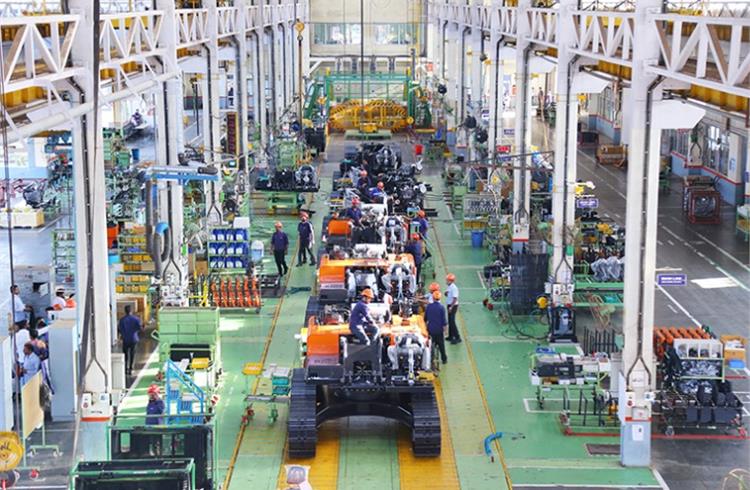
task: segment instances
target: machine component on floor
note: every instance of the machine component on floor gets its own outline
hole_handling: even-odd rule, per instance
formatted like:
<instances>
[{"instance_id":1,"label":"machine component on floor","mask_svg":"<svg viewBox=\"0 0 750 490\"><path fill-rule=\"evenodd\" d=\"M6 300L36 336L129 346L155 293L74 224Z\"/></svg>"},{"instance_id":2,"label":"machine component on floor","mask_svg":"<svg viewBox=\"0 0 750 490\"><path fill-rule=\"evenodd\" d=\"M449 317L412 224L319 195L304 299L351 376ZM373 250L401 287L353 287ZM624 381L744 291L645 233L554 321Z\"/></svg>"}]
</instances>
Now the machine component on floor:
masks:
<instances>
[{"instance_id":1,"label":"machine component on floor","mask_svg":"<svg viewBox=\"0 0 750 490\"><path fill-rule=\"evenodd\" d=\"M549 306L547 309L549 328L548 340L552 343L557 342L577 342L575 312L573 308L568 306L559 305L557 306Z\"/></svg>"},{"instance_id":2,"label":"machine component on floor","mask_svg":"<svg viewBox=\"0 0 750 490\"><path fill-rule=\"evenodd\" d=\"M380 334L368 345L354 343L347 324L320 325L314 317L310 319L301 337L302 346L305 353L303 367L293 370L292 376L288 430L288 449L291 457L314 457L316 449L318 427L326 421L349 416L378 416L394 419L412 430L412 448L415 456L439 456L441 445L441 424L434 386L429 376L430 358L429 338L422 317L403 318L394 315L392 323L380 325Z\"/></svg>"},{"instance_id":3,"label":"machine component on floor","mask_svg":"<svg viewBox=\"0 0 750 490\"><path fill-rule=\"evenodd\" d=\"M596 163L603 165L608 164L620 168L626 167L627 161L627 147L624 145L610 145L598 144L596 152Z\"/></svg>"}]
</instances>

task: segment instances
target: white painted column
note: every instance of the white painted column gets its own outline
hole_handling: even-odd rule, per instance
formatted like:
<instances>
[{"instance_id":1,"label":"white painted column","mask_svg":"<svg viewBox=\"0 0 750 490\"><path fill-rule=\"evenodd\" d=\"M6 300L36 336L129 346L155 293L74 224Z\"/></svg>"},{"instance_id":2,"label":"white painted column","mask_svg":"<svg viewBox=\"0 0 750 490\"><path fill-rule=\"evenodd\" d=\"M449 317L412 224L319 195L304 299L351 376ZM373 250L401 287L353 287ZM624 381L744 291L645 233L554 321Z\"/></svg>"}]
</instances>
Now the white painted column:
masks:
<instances>
[{"instance_id":1,"label":"white painted column","mask_svg":"<svg viewBox=\"0 0 750 490\"><path fill-rule=\"evenodd\" d=\"M220 107L220 95L221 77L219 66L218 17L217 0L205 0L204 4L208 9L208 28L211 40L207 45L210 55L210 60L208 60L208 73L206 77L208 92L209 106L208 111L205 106L204 108L209 118L212 143L211 149L213 154L209 156L211 161L218 159L222 152L222 148L220 142L221 138L222 118Z\"/></svg>"},{"instance_id":2,"label":"white painted column","mask_svg":"<svg viewBox=\"0 0 750 490\"><path fill-rule=\"evenodd\" d=\"M256 123L260 136L260 147L255 150L256 160L256 164L264 168L267 164L267 159L265 154L265 150L268 144L267 117L266 88L266 54L265 34L263 26L264 22L264 16L263 9L261 9L261 26L256 29L253 45L253 69L256 94L254 98L255 116Z\"/></svg>"},{"instance_id":3,"label":"white painted column","mask_svg":"<svg viewBox=\"0 0 750 490\"><path fill-rule=\"evenodd\" d=\"M648 91L656 78L645 71L645 64L659 57L659 41L654 30L648 27L646 15L650 11L657 11L661 6L661 0L641 0L636 4L633 55L633 68L631 82L632 97L631 101L632 115L629 145L627 180L623 326L624 344L622 355L622 368L628 399L620 401L621 427L621 463L626 466L649 466L651 459L650 435L651 431L651 406L645 395L654 387L655 378L652 343L655 252L658 186L659 136L652 133L649 138L649 121ZM652 194L649 186L648 208L644 202L645 168L655 166L657 174L653 180L656 192ZM659 91L653 94L653 101L659 100L661 95ZM646 222L644 228L643 215L646 211Z\"/></svg>"},{"instance_id":4,"label":"white painted column","mask_svg":"<svg viewBox=\"0 0 750 490\"><path fill-rule=\"evenodd\" d=\"M108 260L106 205L101 110L96 110L73 120L73 162L75 230L76 245L77 329L81 337L81 354L84 367L81 374L83 398L77 402L80 406L80 428L75 457L95 460L107 457L106 433L112 412L111 405L112 376L111 355L113 346L110 306L112 301ZM80 104L93 103L100 86L94 84L94 54L91 42L95 35L94 30L95 21L93 3L87 0L70 0L69 5L71 13L82 15L78 34L74 39L71 51L71 61L85 69L85 75L74 79L82 93L74 87L72 92Z\"/></svg>"},{"instance_id":5,"label":"white painted column","mask_svg":"<svg viewBox=\"0 0 750 490\"><path fill-rule=\"evenodd\" d=\"M110 295L108 265L106 205L101 110L97 121L93 112L76 119L73 126L74 158L74 179L76 231L77 290L79 331L84 338L89 337L89 346L82 345L85 369L82 375L83 391L96 397L100 394L108 395L112 387L111 362L112 341L109 310L112 299ZM75 78L82 91L80 103L94 101L94 95L98 88L93 85L94 56L91 41L94 36L94 18L93 3L87 0L69 0L70 12L82 15L71 52L71 58L74 63L85 68L87 75ZM88 174L88 181L85 180L84 167Z\"/></svg>"},{"instance_id":6,"label":"white painted column","mask_svg":"<svg viewBox=\"0 0 750 490\"><path fill-rule=\"evenodd\" d=\"M160 220L168 223L172 238L171 242L172 250L170 258L166 261L162 281L162 299L171 304L188 306L188 273L187 254L183 254L183 187L173 182L159 182L158 187L158 214ZM183 86L181 78L166 81L160 94L157 91L157 151L163 158L163 164L173 166L179 165L178 156L184 149L183 106ZM159 43L165 50L164 60L166 69L178 69L176 50L177 40L177 31L175 21L175 3L171 0L157 0L157 8L164 11L164 17L159 37Z\"/></svg>"},{"instance_id":7,"label":"white painted column","mask_svg":"<svg viewBox=\"0 0 750 490\"><path fill-rule=\"evenodd\" d=\"M531 91L529 87L529 71L528 62L531 56L527 37L530 30L528 16L526 10L531 7L531 0L519 0L517 8L516 76L515 139L514 154L528 154L530 149L531 135ZM531 174L529 170L522 171L518 168L522 163L521 159L514 161L515 167L513 174L513 251L520 251L527 245L529 238L530 212ZM530 168L530 159L525 157L527 168Z\"/></svg>"},{"instance_id":8,"label":"white painted column","mask_svg":"<svg viewBox=\"0 0 750 490\"><path fill-rule=\"evenodd\" d=\"M247 155L249 148L249 141L248 118L249 113L248 94L248 70L250 70L248 56L248 44L246 18L247 0L235 0L235 7L239 10L236 41L237 47L237 54L235 80L235 96L238 118L239 140L238 151L240 155L239 166L242 170L247 168Z\"/></svg>"},{"instance_id":9,"label":"white painted column","mask_svg":"<svg viewBox=\"0 0 750 490\"><path fill-rule=\"evenodd\" d=\"M471 60L470 83L471 98L474 109L473 114L479 122L481 114L482 95L481 91L482 83L483 63L481 59L482 53L482 38L483 34L481 28L474 28L471 32L471 49L472 53ZM478 6L483 3L481 0L475 0L474 4Z\"/></svg>"},{"instance_id":10,"label":"white painted column","mask_svg":"<svg viewBox=\"0 0 750 490\"><path fill-rule=\"evenodd\" d=\"M556 78L557 96L556 105L559 116L555 129L555 157L552 204L553 222L552 230L553 252L551 279L554 284L552 297L553 305L572 303L572 294L574 263L572 236L570 232L575 225L575 189L577 158L577 127L578 99L573 90L573 54L570 50L576 35L572 12L577 6L577 0L561 0L558 11L557 20L558 60Z\"/></svg>"},{"instance_id":11,"label":"white painted column","mask_svg":"<svg viewBox=\"0 0 750 490\"><path fill-rule=\"evenodd\" d=\"M446 101L452 110L452 115L447 117L448 128L455 127L459 124L459 102L460 92L458 91L459 67L457 54L460 50L458 44L460 32L455 24L449 24L446 31L445 54L445 63L444 68L446 89L447 87Z\"/></svg>"}]
</instances>

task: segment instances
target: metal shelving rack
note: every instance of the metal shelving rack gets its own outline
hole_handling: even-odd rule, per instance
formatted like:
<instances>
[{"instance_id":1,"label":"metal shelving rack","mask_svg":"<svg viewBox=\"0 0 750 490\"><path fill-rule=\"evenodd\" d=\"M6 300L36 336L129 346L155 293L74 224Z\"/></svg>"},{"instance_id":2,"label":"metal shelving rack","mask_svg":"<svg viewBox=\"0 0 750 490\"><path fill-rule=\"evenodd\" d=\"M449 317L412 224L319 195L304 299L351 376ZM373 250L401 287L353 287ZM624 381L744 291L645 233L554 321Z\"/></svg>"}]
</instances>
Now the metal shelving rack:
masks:
<instances>
[{"instance_id":1,"label":"metal shelving rack","mask_svg":"<svg viewBox=\"0 0 750 490\"><path fill-rule=\"evenodd\" d=\"M61 286L67 289L75 290L75 264L76 254L75 233L73 229L65 228L53 229L53 251L54 281L55 287Z\"/></svg>"}]
</instances>

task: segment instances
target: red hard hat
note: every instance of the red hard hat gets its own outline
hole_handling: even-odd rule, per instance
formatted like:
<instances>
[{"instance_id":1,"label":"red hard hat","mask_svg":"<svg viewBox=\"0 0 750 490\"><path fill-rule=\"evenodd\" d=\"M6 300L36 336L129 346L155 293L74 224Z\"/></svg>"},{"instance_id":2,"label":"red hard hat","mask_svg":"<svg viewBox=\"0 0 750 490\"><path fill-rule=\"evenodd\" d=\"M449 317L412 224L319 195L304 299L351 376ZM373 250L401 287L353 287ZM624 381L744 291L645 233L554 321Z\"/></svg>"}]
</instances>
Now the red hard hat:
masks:
<instances>
[{"instance_id":1,"label":"red hard hat","mask_svg":"<svg viewBox=\"0 0 750 490\"><path fill-rule=\"evenodd\" d=\"M149 395L154 394L160 395L160 388L157 384L153 384L148 387L147 392Z\"/></svg>"},{"instance_id":2,"label":"red hard hat","mask_svg":"<svg viewBox=\"0 0 750 490\"><path fill-rule=\"evenodd\" d=\"M420 210L417 211L417 216L424 218L426 215L425 211L420 209Z\"/></svg>"},{"instance_id":3,"label":"red hard hat","mask_svg":"<svg viewBox=\"0 0 750 490\"><path fill-rule=\"evenodd\" d=\"M452 273L448 273L446 276L446 281L455 281L456 276Z\"/></svg>"},{"instance_id":4,"label":"red hard hat","mask_svg":"<svg viewBox=\"0 0 750 490\"><path fill-rule=\"evenodd\" d=\"M432 292L441 290L440 289L440 285L436 282L434 282L429 285L429 290Z\"/></svg>"},{"instance_id":5,"label":"red hard hat","mask_svg":"<svg viewBox=\"0 0 750 490\"><path fill-rule=\"evenodd\" d=\"M412 235L412 239L415 240L419 240L420 238L420 237L419 233L413 233Z\"/></svg>"},{"instance_id":6,"label":"red hard hat","mask_svg":"<svg viewBox=\"0 0 750 490\"><path fill-rule=\"evenodd\" d=\"M371 289L367 288L369 289L364 289L361 294L362 297L366 297L372 299L374 298L374 295Z\"/></svg>"}]
</instances>

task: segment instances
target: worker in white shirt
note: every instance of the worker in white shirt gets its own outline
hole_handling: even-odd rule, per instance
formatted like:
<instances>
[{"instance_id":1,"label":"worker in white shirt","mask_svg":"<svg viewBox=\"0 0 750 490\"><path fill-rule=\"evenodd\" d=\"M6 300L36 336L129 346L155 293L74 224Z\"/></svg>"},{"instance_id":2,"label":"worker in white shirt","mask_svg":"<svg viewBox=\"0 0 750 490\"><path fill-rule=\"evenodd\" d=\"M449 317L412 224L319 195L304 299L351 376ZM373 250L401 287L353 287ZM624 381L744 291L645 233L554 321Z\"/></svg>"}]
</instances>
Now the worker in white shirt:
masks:
<instances>
[{"instance_id":1,"label":"worker in white shirt","mask_svg":"<svg viewBox=\"0 0 750 490\"><path fill-rule=\"evenodd\" d=\"M449 334L447 338L452 344L459 344L462 340L456 324L456 316L458 308L459 291L455 283L455 275L451 273L446 275L447 290L445 294L446 298L446 305L448 313L448 318Z\"/></svg>"},{"instance_id":2,"label":"worker in white shirt","mask_svg":"<svg viewBox=\"0 0 750 490\"><path fill-rule=\"evenodd\" d=\"M10 289L12 296L13 318L13 322L17 327L26 326L28 325L29 317L29 312L31 311L31 307L24 304L20 297L20 291L18 285L12 285Z\"/></svg>"},{"instance_id":3,"label":"worker in white shirt","mask_svg":"<svg viewBox=\"0 0 750 490\"><path fill-rule=\"evenodd\" d=\"M65 309L67 302L65 296L65 291L62 287L58 287L55 292L55 296L52 301L51 306L55 311L59 311Z\"/></svg>"}]
</instances>

